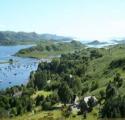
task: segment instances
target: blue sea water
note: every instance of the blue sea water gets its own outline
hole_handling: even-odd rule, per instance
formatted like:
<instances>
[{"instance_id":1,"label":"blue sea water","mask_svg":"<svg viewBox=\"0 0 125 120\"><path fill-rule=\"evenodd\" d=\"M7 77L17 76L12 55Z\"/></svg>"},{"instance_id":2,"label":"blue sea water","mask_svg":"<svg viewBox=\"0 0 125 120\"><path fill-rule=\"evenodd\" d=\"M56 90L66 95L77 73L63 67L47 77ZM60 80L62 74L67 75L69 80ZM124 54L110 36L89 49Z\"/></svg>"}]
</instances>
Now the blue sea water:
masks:
<instances>
[{"instance_id":1,"label":"blue sea water","mask_svg":"<svg viewBox=\"0 0 125 120\"><path fill-rule=\"evenodd\" d=\"M0 89L4 89L11 86L17 85L26 84L29 78L30 72L36 70L38 65L38 61L37 59L29 58L24 58L13 56L13 55L21 49L30 47L33 45L17 45L15 46L0 46L0 61L9 61L7 60L12 59L17 62L15 62L12 64L6 63L4 64L0 64Z\"/></svg>"}]
</instances>

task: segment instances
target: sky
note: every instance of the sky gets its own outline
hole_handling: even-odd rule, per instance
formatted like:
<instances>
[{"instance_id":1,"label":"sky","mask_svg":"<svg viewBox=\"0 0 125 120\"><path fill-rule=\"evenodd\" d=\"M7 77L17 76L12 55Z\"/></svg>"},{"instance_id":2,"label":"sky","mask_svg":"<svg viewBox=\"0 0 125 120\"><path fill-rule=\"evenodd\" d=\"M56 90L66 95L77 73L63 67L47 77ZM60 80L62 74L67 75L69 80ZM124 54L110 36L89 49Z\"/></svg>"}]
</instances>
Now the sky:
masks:
<instances>
[{"instance_id":1,"label":"sky","mask_svg":"<svg viewBox=\"0 0 125 120\"><path fill-rule=\"evenodd\" d=\"M44 33L48 33L67 36L76 37L80 39L87 40L105 40L117 38L125 38L125 0L0 0L0 31L20 31L31 32Z\"/></svg>"}]
</instances>

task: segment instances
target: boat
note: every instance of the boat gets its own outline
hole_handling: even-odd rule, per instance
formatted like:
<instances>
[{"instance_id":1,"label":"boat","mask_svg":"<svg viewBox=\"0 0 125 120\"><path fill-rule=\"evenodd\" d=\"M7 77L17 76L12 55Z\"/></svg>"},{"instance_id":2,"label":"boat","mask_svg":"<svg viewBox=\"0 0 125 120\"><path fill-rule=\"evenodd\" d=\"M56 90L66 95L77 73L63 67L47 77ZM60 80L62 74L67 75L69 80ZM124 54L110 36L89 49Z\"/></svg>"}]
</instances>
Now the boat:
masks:
<instances>
[{"instance_id":1,"label":"boat","mask_svg":"<svg viewBox=\"0 0 125 120\"><path fill-rule=\"evenodd\" d=\"M8 83L11 84L11 82Z\"/></svg>"}]
</instances>

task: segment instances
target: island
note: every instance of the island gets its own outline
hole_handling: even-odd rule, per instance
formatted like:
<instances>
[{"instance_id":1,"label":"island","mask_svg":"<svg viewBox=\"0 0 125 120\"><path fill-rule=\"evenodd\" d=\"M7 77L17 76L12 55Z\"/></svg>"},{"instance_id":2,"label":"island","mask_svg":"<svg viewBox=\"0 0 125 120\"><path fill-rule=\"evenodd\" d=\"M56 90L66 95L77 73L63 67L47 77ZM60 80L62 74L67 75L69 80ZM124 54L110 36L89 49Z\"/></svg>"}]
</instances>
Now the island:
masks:
<instances>
[{"instance_id":1,"label":"island","mask_svg":"<svg viewBox=\"0 0 125 120\"><path fill-rule=\"evenodd\" d=\"M75 52L73 51L79 50L85 47L86 46L81 43L77 41L65 42L60 42L46 41L42 41L40 42L35 46L29 48L23 49L17 52L15 55L20 57L24 57L39 58L37 59L43 58L47 58L56 57L64 53Z\"/></svg>"}]
</instances>

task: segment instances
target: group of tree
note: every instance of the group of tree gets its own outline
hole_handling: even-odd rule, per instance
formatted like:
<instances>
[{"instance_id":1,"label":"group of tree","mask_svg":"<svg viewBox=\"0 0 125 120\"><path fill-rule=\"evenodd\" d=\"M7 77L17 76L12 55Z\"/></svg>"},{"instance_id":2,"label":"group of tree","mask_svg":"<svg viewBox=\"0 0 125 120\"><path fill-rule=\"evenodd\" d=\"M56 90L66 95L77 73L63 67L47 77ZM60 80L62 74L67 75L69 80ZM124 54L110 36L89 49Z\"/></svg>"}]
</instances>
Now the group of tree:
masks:
<instances>
[{"instance_id":1,"label":"group of tree","mask_svg":"<svg viewBox=\"0 0 125 120\"><path fill-rule=\"evenodd\" d=\"M109 84L108 84L105 92L101 92L102 101L103 100L105 100L104 105L103 103L102 108L100 112L100 117L105 118L124 118L125 116L125 96L121 95L120 96L119 90L120 88L123 84L123 79L119 73L117 73L112 82L110 80Z\"/></svg>"},{"instance_id":2,"label":"group of tree","mask_svg":"<svg viewBox=\"0 0 125 120\"><path fill-rule=\"evenodd\" d=\"M10 117L14 116L21 115L26 112L32 111L33 105L34 105L34 101L30 98L31 94L35 93L34 92L34 90L30 88L31 89L27 89L25 86L21 85L23 86L16 86L9 88L5 89L7 90L1 91L0 92L0 112L1 110L0 114L0 118L9 116Z\"/></svg>"},{"instance_id":3,"label":"group of tree","mask_svg":"<svg viewBox=\"0 0 125 120\"><path fill-rule=\"evenodd\" d=\"M37 88L39 90L44 89L49 90L58 91L57 93L59 94L60 98L60 100L66 103L70 102L72 97L75 93L77 95L81 94L82 84L86 75L85 75L87 68L88 63L90 58L82 55L78 55L77 53L70 53L68 54L64 54L58 59L54 59L50 62L49 63L45 62L41 62L38 66L38 68L36 72L31 74L30 79L30 80L27 86L35 89ZM49 85L48 83L49 80ZM66 100L63 100L64 99Z\"/></svg>"},{"instance_id":4,"label":"group of tree","mask_svg":"<svg viewBox=\"0 0 125 120\"><path fill-rule=\"evenodd\" d=\"M100 52L99 54L99 51L91 50L86 50L88 49L81 51L77 51L73 53L66 54L62 54L60 58L53 59L51 62L42 62L38 65L38 69L34 72L31 73L29 82L28 83L27 87L30 88L30 87L36 89L41 90L45 89L46 90L52 91L56 91L60 99L60 101L66 104L67 103L71 103L72 100L74 95L80 96L81 95L82 95L89 90L92 91L98 88L98 82L96 81L91 81L91 85L87 86L83 83L88 79L88 75L86 73L87 69L89 65L89 61L91 60L91 56L94 60L95 59L102 56Z\"/></svg>"}]
</instances>

